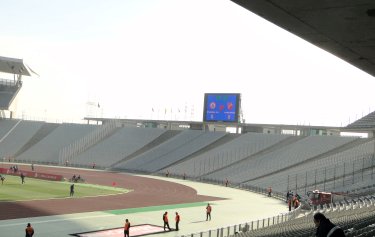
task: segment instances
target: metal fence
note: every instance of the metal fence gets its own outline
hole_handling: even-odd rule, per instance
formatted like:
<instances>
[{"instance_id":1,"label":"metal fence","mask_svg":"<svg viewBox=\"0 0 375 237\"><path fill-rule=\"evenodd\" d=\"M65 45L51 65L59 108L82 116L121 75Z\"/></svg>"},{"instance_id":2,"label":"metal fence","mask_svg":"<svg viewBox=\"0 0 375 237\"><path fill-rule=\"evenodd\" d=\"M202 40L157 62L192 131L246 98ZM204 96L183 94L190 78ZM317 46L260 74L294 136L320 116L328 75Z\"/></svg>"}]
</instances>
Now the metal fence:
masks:
<instances>
[{"instance_id":1,"label":"metal fence","mask_svg":"<svg viewBox=\"0 0 375 237\"><path fill-rule=\"evenodd\" d=\"M350 191L355 192L356 186L361 187L365 187L372 184L375 177L375 168L374 170L375 160L374 155L371 154L360 158L350 162L345 162L318 169L306 171L307 172L288 175L287 186L287 190L293 190L297 193L305 193L309 190L332 191L343 191L347 192Z\"/></svg>"}]
</instances>

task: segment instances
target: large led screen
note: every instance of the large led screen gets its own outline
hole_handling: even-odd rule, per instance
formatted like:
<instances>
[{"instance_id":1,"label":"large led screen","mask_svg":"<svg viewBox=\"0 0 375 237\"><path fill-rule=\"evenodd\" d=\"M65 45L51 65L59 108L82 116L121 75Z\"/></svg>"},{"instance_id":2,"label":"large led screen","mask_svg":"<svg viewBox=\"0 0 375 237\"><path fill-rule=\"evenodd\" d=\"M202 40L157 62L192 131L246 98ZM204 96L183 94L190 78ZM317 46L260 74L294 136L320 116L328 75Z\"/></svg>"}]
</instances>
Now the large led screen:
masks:
<instances>
[{"instance_id":1,"label":"large led screen","mask_svg":"<svg viewBox=\"0 0 375 237\"><path fill-rule=\"evenodd\" d=\"M236 93L232 94L226 93L206 93L204 99L204 116L203 121L208 122L238 122L238 118L240 103L240 94Z\"/></svg>"}]
</instances>

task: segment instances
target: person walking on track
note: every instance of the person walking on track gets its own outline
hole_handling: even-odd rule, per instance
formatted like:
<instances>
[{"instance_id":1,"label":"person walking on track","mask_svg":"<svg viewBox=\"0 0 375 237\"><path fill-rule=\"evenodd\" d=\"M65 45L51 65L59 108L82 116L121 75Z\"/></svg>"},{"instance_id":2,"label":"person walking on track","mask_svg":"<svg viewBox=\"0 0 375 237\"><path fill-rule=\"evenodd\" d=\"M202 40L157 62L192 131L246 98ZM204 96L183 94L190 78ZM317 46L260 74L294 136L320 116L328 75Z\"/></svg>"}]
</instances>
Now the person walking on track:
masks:
<instances>
[{"instance_id":1,"label":"person walking on track","mask_svg":"<svg viewBox=\"0 0 375 237\"><path fill-rule=\"evenodd\" d=\"M165 232L166 228L167 227L170 232L171 230L171 229L169 225L168 216L168 212L165 212L163 215L164 229Z\"/></svg>"},{"instance_id":2,"label":"person walking on track","mask_svg":"<svg viewBox=\"0 0 375 237\"><path fill-rule=\"evenodd\" d=\"M174 213L177 215L175 217L176 229L174 230L178 231L179 229L180 215L179 216L178 212Z\"/></svg>"},{"instance_id":3,"label":"person walking on track","mask_svg":"<svg viewBox=\"0 0 375 237\"><path fill-rule=\"evenodd\" d=\"M208 219L211 220L211 216L212 208L210 204L208 202L206 209L206 221L208 221Z\"/></svg>"},{"instance_id":4,"label":"person walking on track","mask_svg":"<svg viewBox=\"0 0 375 237\"><path fill-rule=\"evenodd\" d=\"M128 220L128 219L125 220L124 229L124 237L131 237L129 236L130 222Z\"/></svg>"}]
</instances>

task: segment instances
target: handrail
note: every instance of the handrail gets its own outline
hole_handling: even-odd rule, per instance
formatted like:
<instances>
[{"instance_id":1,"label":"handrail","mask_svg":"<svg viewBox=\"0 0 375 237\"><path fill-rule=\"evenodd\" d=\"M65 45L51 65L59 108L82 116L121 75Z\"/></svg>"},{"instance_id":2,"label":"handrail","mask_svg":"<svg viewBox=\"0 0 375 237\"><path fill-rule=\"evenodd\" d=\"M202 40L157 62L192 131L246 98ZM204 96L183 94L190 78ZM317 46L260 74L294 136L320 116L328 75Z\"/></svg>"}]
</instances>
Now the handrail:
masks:
<instances>
[{"instance_id":1,"label":"handrail","mask_svg":"<svg viewBox=\"0 0 375 237\"><path fill-rule=\"evenodd\" d=\"M1 78L0 79L0 85L9 86L15 86L18 84L13 80L9 80Z\"/></svg>"}]
</instances>

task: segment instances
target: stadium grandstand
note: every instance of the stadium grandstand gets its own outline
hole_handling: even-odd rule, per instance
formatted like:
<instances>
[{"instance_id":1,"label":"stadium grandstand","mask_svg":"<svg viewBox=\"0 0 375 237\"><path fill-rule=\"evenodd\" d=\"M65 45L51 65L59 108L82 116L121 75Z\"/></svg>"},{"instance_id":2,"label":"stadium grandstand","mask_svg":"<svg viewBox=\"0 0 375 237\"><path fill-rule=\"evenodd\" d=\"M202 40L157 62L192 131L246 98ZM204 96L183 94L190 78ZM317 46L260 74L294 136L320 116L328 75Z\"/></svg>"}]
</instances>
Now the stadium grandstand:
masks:
<instances>
[{"instance_id":1,"label":"stadium grandstand","mask_svg":"<svg viewBox=\"0 0 375 237\"><path fill-rule=\"evenodd\" d=\"M375 111L344 127L338 127L268 124L248 124L240 120L240 103L236 119L226 122L205 118L203 122L158 120L122 119L86 117L87 124L57 123L12 119L12 113L6 114L22 85L22 76L30 76L33 72L22 60L0 57L0 72L11 75L14 79L0 79L0 153L2 167L17 165L25 167L31 164L61 169L66 174L70 168L80 173L87 169L100 171L100 175L127 174L142 177L149 177L184 184L188 180L207 189L218 186L228 195L243 191L263 197L269 195L283 205L284 213L278 209L279 214L264 216L261 209L252 220L235 223L221 222L219 226L210 225L203 221L190 222L191 229L176 233L157 233L164 236L189 236L193 237L230 236L315 236L315 228L312 219L315 212L321 212L342 228L347 236L375 236ZM299 14L309 3L296 4L301 7L290 7L297 2L291 0L285 5L278 5L272 1L232 1L277 23L286 28L291 29L322 47L321 42L325 42L329 51L337 50L337 54L362 69L374 75L373 59L367 55L358 55L353 59L354 50L328 34L332 28L325 29L317 35L319 24L312 24L319 18L326 23L329 18L318 15L313 19L301 20ZM74 226L75 236L101 236L88 234L95 231L93 225L86 222L78 227L74 223L89 213L69 219L69 224ZM289 193L300 199L300 203L288 212L286 202L292 202ZM221 215L243 216L250 210L239 209L237 213L227 209ZM6 219L0 222L0 229L9 231L15 224ZM345 7L341 5L342 15L368 5ZM365 136L341 136L345 132L365 133ZM96 230L109 229L110 223L102 223ZM156 192L154 186L147 187L152 199ZM327 7L328 15L339 8ZM72 232L65 233L62 227L58 233L72 236ZM227 133L228 128L234 128L235 133ZM367 15L375 16L373 8ZM351 18L352 22L361 23L364 19L356 21ZM56 222L62 221L67 215L59 218ZM48 220L39 220L40 226ZM194 230L193 223L201 229ZM358 32L348 32L354 36ZM242 199L240 205L248 201ZM111 201L105 200L96 205ZM103 218L112 218L107 214Z\"/></svg>"},{"instance_id":2,"label":"stadium grandstand","mask_svg":"<svg viewBox=\"0 0 375 237\"><path fill-rule=\"evenodd\" d=\"M373 125L374 121L366 116L345 127L320 127L249 124L230 124L218 122L207 123L168 121L156 121L92 118L85 118L97 124L58 124L39 121L33 121L4 118L0 120L0 155L3 159L3 163L45 165L76 168L91 168L95 164L95 168L109 172L121 172L172 178L214 184L227 185L233 188L267 194L267 187L272 187L273 196L281 200L285 199L285 194L290 191L301 196L302 202L297 215L267 219L260 224L251 222L231 227L229 233L237 232L244 236L247 232L254 236L277 236L281 233L291 233L287 236L312 236L314 228L310 222L313 214L317 211L323 211L354 236L355 231L363 233L373 233L370 227L374 222L373 210L375 201L374 171L375 167ZM332 202L312 205L306 194L314 190L331 193L333 198ZM367 138L340 136L340 132L353 128L353 124L361 123L360 132L367 132ZM253 130L253 132L227 133L223 131L226 126L238 126L240 131Z\"/></svg>"},{"instance_id":3,"label":"stadium grandstand","mask_svg":"<svg viewBox=\"0 0 375 237\"><path fill-rule=\"evenodd\" d=\"M24 63L22 59L10 58L0 56L0 117L5 119L6 115L5 111L8 111L12 103L16 97L18 93L22 87L22 76L31 76L32 74L37 75L29 66ZM11 113L8 117L12 117Z\"/></svg>"}]
</instances>

